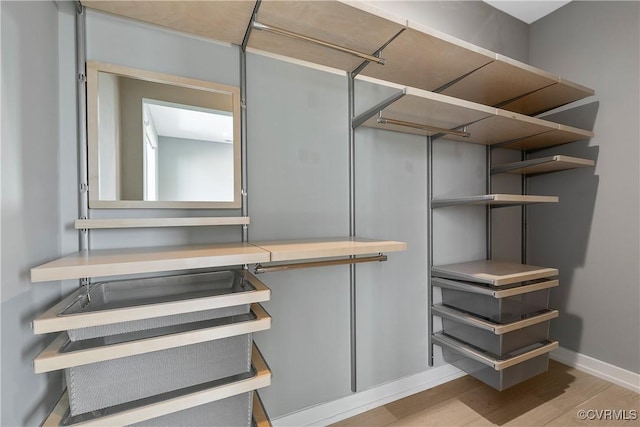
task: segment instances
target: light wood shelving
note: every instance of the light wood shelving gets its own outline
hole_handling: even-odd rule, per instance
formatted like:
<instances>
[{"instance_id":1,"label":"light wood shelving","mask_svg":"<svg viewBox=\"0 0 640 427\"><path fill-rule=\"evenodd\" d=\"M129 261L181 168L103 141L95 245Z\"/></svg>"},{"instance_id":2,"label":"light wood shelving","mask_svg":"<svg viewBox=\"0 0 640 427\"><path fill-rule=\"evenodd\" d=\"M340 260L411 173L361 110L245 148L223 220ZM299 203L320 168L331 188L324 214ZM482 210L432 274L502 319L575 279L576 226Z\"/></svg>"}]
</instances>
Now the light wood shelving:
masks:
<instances>
[{"instance_id":1,"label":"light wood shelving","mask_svg":"<svg viewBox=\"0 0 640 427\"><path fill-rule=\"evenodd\" d=\"M149 2L132 0L125 1L82 0L83 5L90 8L103 11L183 32L234 44L241 44L248 24L250 22L255 4L255 0L184 2Z\"/></svg>"},{"instance_id":2,"label":"light wood shelving","mask_svg":"<svg viewBox=\"0 0 640 427\"><path fill-rule=\"evenodd\" d=\"M437 208L462 205L480 205L503 206L512 206L542 203L557 203L560 199L556 196L541 196L529 195L507 194L491 194L487 195L481 195L442 199L433 199L432 204L432 208Z\"/></svg>"},{"instance_id":3,"label":"light wood shelving","mask_svg":"<svg viewBox=\"0 0 640 427\"><path fill-rule=\"evenodd\" d=\"M543 278L554 277L558 275L558 270L554 268L540 267L522 264L507 262L488 260L481 260L481 261L435 266L432 269L432 275L437 277L481 283L496 286L500 286Z\"/></svg>"},{"instance_id":4,"label":"light wood shelving","mask_svg":"<svg viewBox=\"0 0 640 427\"><path fill-rule=\"evenodd\" d=\"M486 145L505 144L505 148L520 149L543 148L593 137L592 132L559 124L513 112L495 108L449 96L410 87L404 87L368 77L359 77L359 80L394 88L405 93L400 98L380 111L383 117L422 125L454 130L464 130L470 134L466 137L446 134L445 139ZM439 132L418 129L402 126L378 123L378 116L371 116L362 126L421 135L434 135Z\"/></svg>"},{"instance_id":5,"label":"light wood shelving","mask_svg":"<svg viewBox=\"0 0 640 427\"><path fill-rule=\"evenodd\" d=\"M128 218L106 219L77 219L74 224L76 229L104 229L127 228L177 227L204 226L235 225L246 225L250 224L250 217L183 217L181 218Z\"/></svg>"},{"instance_id":6,"label":"light wood shelving","mask_svg":"<svg viewBox=\"0 0 640 427\"><path fill-rule=\"evenodd\" d=\"M408 20L398 18L373 6L354 1L283 2L264 0L260 5L257 16L258 22L364 53L371 54L382 48L381 55L386 64L369 64L361 71L364 75L430 91L441 91L446 94L492 106L501 106L506 110L532 115L593 95L593 90L520 62ZM154 4L132 1L86 1L82 4L89 7L189 33L239 45L251 22L255 1L190 2ZM362 59L336 49L302 40L254 29L248 43L249 48L351 72L363 63Z\"/></svg>"},{"instance_id":7,"label":"light wood shelving","mask_svg":"<svg viewBox=\"0 0 640 427\"><path fill-rule=\"evenodd\" d=\"M347 256L356 255L362 255L375 253L405 251L408 245L404 242L378 240L355 237L347 237L345 238L337 238L302 240L296 240L274 241L254 242L253 244L267 251L271 254L271 262Z\"/></svg>"},{"instance_id":8,"label":"light wood shelving","mask_svg":"<svg viewBox=\"0 0 640 427\"><path fill-rule=\"evenodd\" d=\"M33 363L35 373L41 373L110 360L190 345L233 336L261 331L269 329L271 325L271 318L259 304L253 304L250 311L255 315L255 319L226 325L200 328L182 332L123 342L114 344L100 345L72 351L63 351L71 343L66 333L59 334L57 338L34 359Z\"/></svg>"},{"instance_id":9,"label":"light wood shelving","mask_svg":"<svg viewBox=\"0 0 640 427\"><path fill-rule=\"evenodd\" d=\"M270 261L270 256L267 251L247 243L229 243L223 244L192 246L177 246L125 249L92 250L73 254L31 269L31 278L32 282L99 277L157 272L249 264Z\"/></svg>"},{"instance_id":10,"label":"light wood shelving","mask_svg":"<svg viewBox=\"0 0 640 427\"><path fill-rule=\"evenodd\" d=\"M405 27L405 20L394 20L390 16L382 17L355 8L337 1L262 1L256 18L259 23L280 28L299 34L368 54L372 54ZM352 71L362 63L363 59L328 47L254 29L247 47L346 71Z\"/></svg>"},{"instance_id":11,"label":"light wood shelving","mask_svg":"<svg viewBox=\"0 0 640 427\"><path fill-rule=\"evenodd\" d=\"M72 424L63 424L69 412L69 399L66 391L42 425L43 427L82 426L90 426L101 427L106 425L114 427L143 422L155 418L216 401L243 393L249 392L269 386L271 382L271 371L254 343L252 354L252 364L255 370L255 375L247 379L206 389L189 392L189 387L186 393L161 401L128 408L118 412L108 413L101 417L79 422Z\"/></svg>"},{"instance_id":12,"label":"light wood shelving","mask_svg":"<svg viewBox=\"0 0 640 427\"><path fill-rule=\"evenodd\" d=\"M35 282L112 276L227 266L264 263L282 261L370 254L388 252L405 251L407 247L405 242L390 241L351 237L301 240L269 241L250 243L235 243L195 246L176 246L148 248L94 250L76 253L50 262L31 269L31 281Z\"/></svg>"},{"instance_id":13,"label":"light wood shelving","mask_svg":"<svg viewBox=\"0 0 640 427\"><path fill-rule=\"evenodd\" d=\"M491 168L491 174L507 173L514 174L520 174L529 176L553 172L593 166L596 163L592 160L559 155L552 156L498 165Z\"/></svg>"},{"instance_id":14,"label":"light wood shelving","mask_svg":"<svg viewBox=\"0 0 640 427\"><path fill-rule=\"evenodd\" d=\"M256 391L253 395L253 422L255 423L255 427L273 427L270 421L258 392Z\"/></svg>"}]
</instances>

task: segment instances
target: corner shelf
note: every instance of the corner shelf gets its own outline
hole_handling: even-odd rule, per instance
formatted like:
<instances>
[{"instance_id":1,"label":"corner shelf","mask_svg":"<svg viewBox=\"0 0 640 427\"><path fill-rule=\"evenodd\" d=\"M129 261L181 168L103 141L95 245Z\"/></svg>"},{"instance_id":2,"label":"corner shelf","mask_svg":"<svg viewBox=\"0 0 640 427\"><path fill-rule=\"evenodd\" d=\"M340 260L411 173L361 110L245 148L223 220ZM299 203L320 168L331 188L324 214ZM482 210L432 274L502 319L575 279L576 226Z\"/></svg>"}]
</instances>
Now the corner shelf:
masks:
<instances>
[{"instance_id":1,"label":"corner shelf","mask_svg":"<svg viewBox=\"0 0 640 427\"><path fill-rule=\"evenodd\" d=\"M491 194L487 195L468 196L444 199L432 199L432 208L437 208L462 205L480 205L503 206L513 206L529 204L544 203L557 203L560 199L556 196L540 196L528 195L506 194Z\"/></svg>"},{"instance_id":2,"label":"corner shelf","mask_svg":"<svg viewBox=\"0 0 640 427\"><path fill-rule=\"evenodd\" d=\"M529 176L578 168L594 166L595 162L592 160L560 155L552 156L504 164L498 165L491 168L491 174L507 173L514 174L520 174Z\"/></svg>"},{"instance_id":3,"label":"corner shelf","mask_svg":"<svg viewBox=\"0 0 640 427\"><path fill-rule=\"evenodd\" d=\"M530 265L488 260L481 260L481 261L453 264L438 266L433 266L431 272L433 276L450 279L467 281L486 284L494 286L500 286L532 280L543 278L554 277L558 275L558 270L554 268L539 267Z\"/></svg>"}]
</instances>

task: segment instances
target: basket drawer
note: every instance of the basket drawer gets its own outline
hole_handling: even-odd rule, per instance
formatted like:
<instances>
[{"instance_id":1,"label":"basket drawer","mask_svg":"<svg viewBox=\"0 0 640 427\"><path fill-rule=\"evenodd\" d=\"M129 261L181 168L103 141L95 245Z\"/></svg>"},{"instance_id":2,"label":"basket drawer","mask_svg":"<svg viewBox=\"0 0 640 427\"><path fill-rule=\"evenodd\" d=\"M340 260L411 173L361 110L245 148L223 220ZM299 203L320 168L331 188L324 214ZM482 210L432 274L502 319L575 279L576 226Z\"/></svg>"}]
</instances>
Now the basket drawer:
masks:
<instances>
[{"instance_id":1,"label":"basket drawer","mask_svg":"<svg viewBox=\"0 0 640 427\"><path fill-rule=\"evenodd\" d=\"M442 347L444 360L494 388L501 391L542 373L546 372L548 368L549 352L558 347L558 343L554 341L544 341L501 357L484 352L443 334L435 334L433 337L434 343Z\"/></svg>"},{"instance_id":2,"label":"basket drawer","mask_svg":"<svg viewBox=\"0 0 640 427\"><path fill-rule=\"evenodd\" d=\"M251 427L252 423L252 409L254 392L252 391L177 412L148 420L143 422L129 425L131 427L205 427L220 426Z\"/></svg>"},{"instance_id":3,"label":"basket drawer","mask_svg":"<svg viewBox=\"0 0 640 427\"><path fill-rule=\"evenodd\" d=\"M89 412L133 401L203 383L245 373L250 370L252 334L245 334L197 344L68 368L65 372L72 416Z\"/></svg>"},{"instance_id":4,"label":"basket drawer","mask_svg":"<svg viewBox=\"0 0 640 427\"><path fill-rule=\"evenodd\" d=\"M39 334L52 332L67 331L71 340L76 341L219 318L248 313L250 303L266 301L270 299L270 290L261 282L245 270L232 270L204 273L128 280L95 283L91 285L87 293L84 289L79 289L33 321L34 333Z\"/></svg>"},{"instance_id":5,"label":"basket drawer","mask_svg":"<svg viewBox=\"0 0 640 427\"><path fill-rule=\"evenodd\" d=\"M442 304L452 307L498 322L504 323L518 320L521 316L541 311L548 308L550 289L559 285L558 281L541 279L498 289L487 285L481 285L439 278L433 278L433 285L442 288Z\"/></svg>"}]
</instances>

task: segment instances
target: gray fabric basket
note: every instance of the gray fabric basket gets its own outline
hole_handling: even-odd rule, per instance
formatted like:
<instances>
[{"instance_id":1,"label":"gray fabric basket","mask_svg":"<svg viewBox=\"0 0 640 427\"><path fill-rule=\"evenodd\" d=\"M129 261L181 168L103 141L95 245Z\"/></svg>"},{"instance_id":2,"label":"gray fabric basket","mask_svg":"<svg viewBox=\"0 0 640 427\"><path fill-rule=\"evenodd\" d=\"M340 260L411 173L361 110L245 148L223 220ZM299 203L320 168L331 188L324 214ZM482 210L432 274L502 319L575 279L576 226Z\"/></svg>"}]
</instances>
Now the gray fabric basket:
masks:
<instances>
[{"instance_id":1,"label":"gray fabric basket","mask_svg":"<svg viewBox=\"0 0 640 427\"><path fill-rule=\"evenodd\" d=\"M220 379L250 371L251 361L252 337L250 333L212 341L85 365L66 369L65 372L72 416L125 403L190 386Z\"/></svg>"},{"instance_id":2,"label":"gray fabric basket","mask_svg":"<svg viewBox=\"0 0 640 427\"><path fill-rule=\"evenodd\" d=\"M238 395L229 397L221 400L198 406L131 425L131 427L250 427L252 423L253 392L247 392Z\"/></svg>"},{"instance_id":3,"label":"gray fabric basket","mask_svg":"<svg viewBox=\"0 0 640 427\"><path fill-rule=\"evenodd\" d=\"M89 291L90 299L77 300L62 312L60 316L77 315L82 313L112 310L115 318L118 309L160 303L235 293L254 291L254 287L236 271L221 271L215 272L161 277L94 283ZM69 330L68 334L71 341L77 341L169 326L248 313L249 304L232 307L228 307L159 317Z\"/></svg>"}]
</instances>

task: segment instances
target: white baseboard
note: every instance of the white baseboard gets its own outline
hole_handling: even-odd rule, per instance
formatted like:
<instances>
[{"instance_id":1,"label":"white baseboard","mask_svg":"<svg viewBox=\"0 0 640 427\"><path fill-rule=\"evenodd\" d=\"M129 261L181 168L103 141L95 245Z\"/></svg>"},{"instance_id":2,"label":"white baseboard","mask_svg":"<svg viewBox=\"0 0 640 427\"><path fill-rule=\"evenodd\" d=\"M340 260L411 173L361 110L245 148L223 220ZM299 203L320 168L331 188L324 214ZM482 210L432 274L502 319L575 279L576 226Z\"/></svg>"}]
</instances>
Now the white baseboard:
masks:
<instances>
[{"instance_id":1,"label":"white baseboard","mask_svg":"<svg viewBox=\"0 0 640 427\"><path fill-rule=\"evenodd\" d=\"M562 347L560 347L550 353L550 357L555 360L562 363L613 383L635 392L640 393L640 374L629 371L594 358L589 356L584 355Z\"/></svg>"},{"instance_id":2,"label":"white baseboard","mask_svg":"<svg viewBox=\"0 0 640 427\"><path fill-rule=\"evenodd\" d=\"M326 425L337 422L391 402L445 383L467 374L450 365L444 365L429 370L350 395L340 399L304 409L282 417L272 419L271 421L274 427L295 426Z\"/></svg>"}]
</instances>

